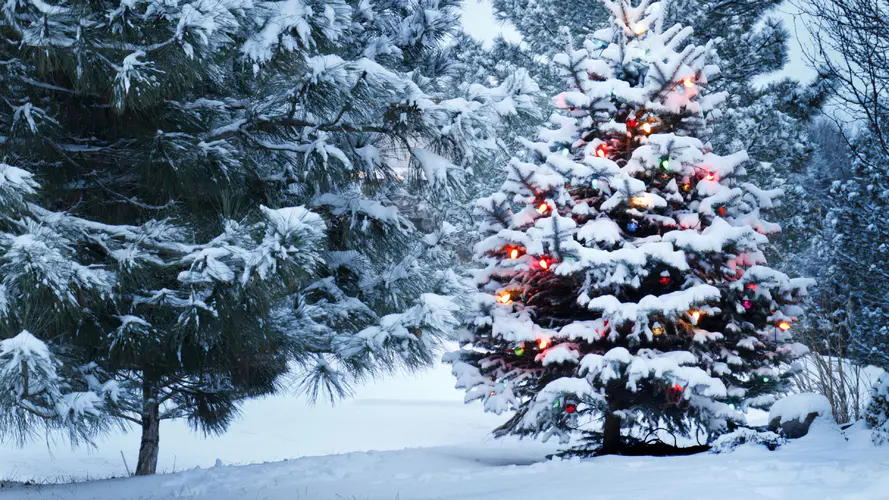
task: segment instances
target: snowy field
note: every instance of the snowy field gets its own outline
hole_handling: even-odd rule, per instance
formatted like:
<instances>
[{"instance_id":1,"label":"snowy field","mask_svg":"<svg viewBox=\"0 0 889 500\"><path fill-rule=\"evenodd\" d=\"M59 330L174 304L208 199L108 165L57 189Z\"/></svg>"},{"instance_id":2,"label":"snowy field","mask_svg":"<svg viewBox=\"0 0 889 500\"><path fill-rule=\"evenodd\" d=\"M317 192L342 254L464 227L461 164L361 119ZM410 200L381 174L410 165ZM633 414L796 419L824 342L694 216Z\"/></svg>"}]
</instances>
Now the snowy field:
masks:
<instances>
[{"instance_id":1,"label":"snowy field","mask_svg":"<svg viewBox=\"0 0 889 500\"><path fill-rule=\"evenodd\" d=\"M52 486L12 487L0 494L3 499L132 500L253 500L423 500L427 499L526 500L576 498L589 499L730 500L759 499L844 499L877 500L889 498L889 448L873 448L864 429L854 427L848 434L848 441L834 428L814 428L813 433L774 452L758 447L743 447L733 454L662 458L606 457L584 461L545 461L549 446L528 442L502 441L387 452L361 452L240 467L220 466L165 475Z\"/></svg>"},{"instance_id":2,"label":"snowy field","mask_svg":"<svg viewBox=\"0 0 889 500\"><path fill-rule=\"evenodd\" d=\"M761 448L743 448L732 454L666 458L607 457L585 461L552 462L545 459L557 446L530 441L492 440L488 434L501 418L483 413L477 405L464 406L447 368L441 366L416 378L397 376L359 389L355 399L332 408L324 403L310 408L300 398L283 396L248 403L243 417L224 436L206 439L188 430L183 422L166 423L162 430L159 470L168 473L148 478L112 479L73 484L3 487L0 499L128 500L306 500L543 499L578 498L591 499L859 499L876 500L889 499L889 447L873 448L865 431L853 428L848 441L833 428L824 428L773 453ZM72 449L61 443L49 448L45 442L33 443L21 450L6 444L0 462L0 478L22 481L54 482L126 475L121 450L132 468L138 445L138 433L111 435L94 450Z\"/></svg>"},{"instance_id":3,"label":"snowy field","mask_svg":"<svg viewBox=\"0 0 889 500\"><path fill-rule=\"evenodd\" d=\"M453 389L454 380L446 366L440 365L415 377L401 374L358 388L353 399L341 402L332 408L326 400L310 407L303 398L287 394L248 402L244 407L242 416L223 436L207 438L190 430L185 421L164 421L161 425L158 472L170 472L215 465L217 458L225 464L248 464L310 456L373 450L391 450L409 448L485 442L490 431L506 418L484 413L479 405L463 405L463 392ZM64 440L54 443L38 440L20 449L9 443L0 444L0 480L59 482L126 475L122 451L131 470L135 465L139 444L139 432L113 434L98 442L98 449L80 448L72 450Z\"/></svg>"}]
</instances>

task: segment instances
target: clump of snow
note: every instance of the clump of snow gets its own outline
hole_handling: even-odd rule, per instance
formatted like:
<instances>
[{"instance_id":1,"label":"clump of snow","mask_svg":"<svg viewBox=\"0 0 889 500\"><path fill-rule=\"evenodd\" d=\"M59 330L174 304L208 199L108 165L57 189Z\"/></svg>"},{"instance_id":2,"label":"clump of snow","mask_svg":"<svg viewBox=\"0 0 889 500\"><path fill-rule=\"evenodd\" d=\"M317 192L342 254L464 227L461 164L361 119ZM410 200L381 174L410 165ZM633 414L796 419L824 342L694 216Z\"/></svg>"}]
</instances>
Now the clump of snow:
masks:
<instances>
[{"instance_id":1,"label":"clump of snow","mask_svg":"<svg viewBox=\"0 0 889 500\"><path fill-rule=\"evenodd\" d=\"M812 413L816 413L820 416L830 415L832 411L829 400L823 395L811 393L803 393L799 394L793 394L779 400L773 404L769 412L769 422L779 418L781 424L795 419L802 422Z\"/></svg>"}]
</instances>

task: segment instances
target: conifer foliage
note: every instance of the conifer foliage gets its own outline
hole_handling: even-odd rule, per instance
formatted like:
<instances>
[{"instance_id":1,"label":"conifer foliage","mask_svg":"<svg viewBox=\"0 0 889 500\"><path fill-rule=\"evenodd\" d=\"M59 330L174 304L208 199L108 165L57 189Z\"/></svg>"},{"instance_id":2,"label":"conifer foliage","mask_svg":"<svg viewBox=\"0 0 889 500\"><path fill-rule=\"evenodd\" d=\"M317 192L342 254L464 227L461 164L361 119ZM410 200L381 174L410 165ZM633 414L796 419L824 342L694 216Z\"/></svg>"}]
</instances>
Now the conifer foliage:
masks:
<instances>
[{"instance_id":1,"label":"conifer foliage","mask_svg":"<svg viewBox=\"0 0 889 500\"><path fill-rule=\"evenodd\" d=\"M691 27L662 27L663 12L659 3L603 0L612 18L611 27L597 31L578 48L571 47L555 58L569 89L553 98L557 109L536 141L524 141L532 161L512 160L502 190L477 202L485 238L476 245L477 258L484 267L478 272L478 315L471 321L465 347L447 357L468 401L481 400L487 412L516 411L497 433L567 438L579 433L601 454L628 452L633 445L658 437L659 430L709 441L743 421L742 409L768 406L794 369L791 361L806 350L789 339L808 280L791 278L768 267L763 253L778 226L765 220L760 212L777 206L780 191L765 191L745 182L746 152L718 156L707 141L727 94L707 92L707 83L718 73L712 41L701 47L689 43Z\"/></svg>"},{"instance_id":2,"label":"conifer foliage","mask_svg":"<svg viewBox=\"0 0 889 500\"><path fill-rule=\"evenodd\" d=\"M456 1L249 1L6 1L2 10L0 148L0 224L0 433L15 431L23 438L44 426L65 428L82 437L116 420L141 425L143 437L136 473L155 472L161 419L187 418L202 431L222 432L237 413L239 400L275 391L289 367L295 367L297 384L313 397L323 391L345 395L350 382L375 370L426 364L458 320L460 280L448 270L453 258L445 244L453 228L443 223L421 230L401 210L421 197L440 199L462 191L463 175L497 148L492 128L499 120L522 114L530 84L520 77L492 87L444 82L449 66L440 45L459 24Z\"/></svg>"}]
</instances>

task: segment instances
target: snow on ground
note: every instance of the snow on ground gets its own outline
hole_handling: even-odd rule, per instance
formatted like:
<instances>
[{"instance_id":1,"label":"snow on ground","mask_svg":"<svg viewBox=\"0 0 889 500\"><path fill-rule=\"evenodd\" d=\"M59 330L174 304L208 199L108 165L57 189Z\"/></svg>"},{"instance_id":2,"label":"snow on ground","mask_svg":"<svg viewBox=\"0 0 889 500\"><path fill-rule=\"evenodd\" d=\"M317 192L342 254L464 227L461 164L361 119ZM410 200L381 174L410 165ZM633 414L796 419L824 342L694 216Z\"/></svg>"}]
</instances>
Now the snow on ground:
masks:
<instances>
[{"instance_id":1,"label":"snow on ground","mask_svg":"<svg viewBox=\"0 0 889 500\"><path fill-rule=\"evenodd\" d=\"M482 412L480 405L463 405L463 392L455 389L449 367L440 365L416 376L401 374L356 389L355 398L331 406L324 400L311 407L304 398L287 394L248 402L243 408L242 415L223 436L205 438L190 429L185 421L164 421L161 425L158 472L180 471L195 467L211 467L218 459L227 464L248 464L308 456L372 450L391 450L409 447L428 447L489 440L490 431L506 419ZM139 433L135 429L128 433L116 433L99 440L96 449L82 448L72 449L64 440L49 444L44 440L37 440L20 449L11 443L0 443L0 480L59 482L126 475L122 452L131 471L135 466L139 443Z\"/></svg>"},{"instance_id":2,"label":"snow on ground","mask_svg":"<svg viewBox=\"0 0 889 500\"><path fill-rule=\"evenodd\" d=\"M545 461L549 446L533 442L503 441L387 452L361 452L239 467L221 466L166 475L49 486L13 486L0 494L4 500L64 499L69 500L308 500L462 500L621 499L695 500L732 499L880 500L889 498L889 448L874 448L865 428L852 428L848 442L835 427L817 421L813 433L773 452L749 445L726 455L704 454L672 458L603 457L582 461Z\"/></svg>"},{"instance_id":3,"label":"snow on ground","mask_svg":"<svg viewBox=\"0 0 889 500\"><path fill-rule=\"evenodd\" d=\"M324 403L309 407L302 398L287 395L250 402L227 434L207 439L189 430L184 422L165 422L162 428L159 470L180 472L147 477L103 480L70 484L25 486L0 483L0 500L421 500L529 500L577 498L601 500L790 499L889 500L889 447L874 448L865 429L853 428L848 443L834 427L821 426L813 434L773 452L749 446L730 454L663 458L605 457L584 461L546 461L559 445L532 441L492 440L488 433L505 418L483 413L479 405L463 405L461 392L455 390L448 367L440 366L417 377L401 375L359 389L354 399L332 407ZM9 444L0 447L0 480L66 482L126 475L121 450L133 468L138 447L138 432L108 436L95 450L71 449L63 442L48 448L45 442L32 443L20 450ZM756 423L764 423L767 413L759 412Z\"/></svg>"}]
</instances>

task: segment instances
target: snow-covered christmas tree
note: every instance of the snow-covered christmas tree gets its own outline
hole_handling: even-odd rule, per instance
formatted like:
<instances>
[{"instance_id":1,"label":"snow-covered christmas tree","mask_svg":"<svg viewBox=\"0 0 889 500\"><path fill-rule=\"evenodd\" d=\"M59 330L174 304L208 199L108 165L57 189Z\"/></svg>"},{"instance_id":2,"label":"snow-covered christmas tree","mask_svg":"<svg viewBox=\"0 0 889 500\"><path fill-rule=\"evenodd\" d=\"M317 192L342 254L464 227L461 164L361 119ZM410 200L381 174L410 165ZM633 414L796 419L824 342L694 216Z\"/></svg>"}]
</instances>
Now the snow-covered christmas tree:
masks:
<instances>
[{"instance_id":1,"label":"snow-covered christmas tree","mask_svg":"<svg viewBox=\"0 0 889 500\"><path fill-rule=\"evenodd\" d=\"M725 93L707 93L707 81L718 73L712 41L703 47L688 44L693 29L677 25L663 29L661 4L603 0L614 24L556 57L569 89L553 98L557 110L536 141L526 141L527 159L512 159L502 190L478 202L477 212L486 236L475 249L484 268L478 272L478 315L472 320L464 348L448 356L459 387L467 389L467 401L482 400L487 412L516 412L496 433L567 438L580 435L588 440L581 448L605 454L623 452L664 432L710 441L744 420L745 408L770 406L794 369L792 360L806 350L789 339L808 280L791 278L766 266L764 251L778 226L763 219L760 210L774 208L781 193L743 182L748 158L744 151L725 156L714 154L707 138Z\"/></svg>"}]
</instances>

